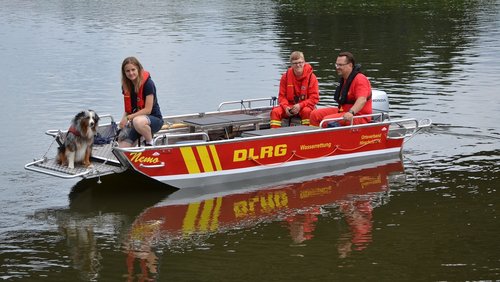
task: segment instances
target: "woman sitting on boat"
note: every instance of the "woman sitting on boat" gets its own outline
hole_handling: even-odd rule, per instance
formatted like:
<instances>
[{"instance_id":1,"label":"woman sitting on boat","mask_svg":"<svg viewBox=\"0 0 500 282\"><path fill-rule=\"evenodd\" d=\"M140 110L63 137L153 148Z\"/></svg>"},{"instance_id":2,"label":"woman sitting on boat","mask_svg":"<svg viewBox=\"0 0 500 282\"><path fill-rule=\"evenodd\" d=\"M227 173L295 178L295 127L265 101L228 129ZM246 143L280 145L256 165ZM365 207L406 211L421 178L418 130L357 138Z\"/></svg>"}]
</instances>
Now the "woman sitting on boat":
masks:
<instances>
[{"instance_id":1,"label":"woman sitting on boat","mask_svg":"<svg viewBox=\"0 0 500 282\"><path fill-rule=\"evenodd\" d=\"M310 121L309 118L311 113L314 109L319 100L319 92L318 81L314 73L311 65L305 62L303 53L299 51L293 51L290 56L291 67L281 76L278 100L279 105L272 109L270 121L271 128L276 128L281 127L283 118L290 118L294 116L300 116L302 125L309 125Z\"/></svg>"},{"instance_id":2,"label":"woman sitting on boat","mask_svg":"<svg viewBox=\"0 0 500 282\"><path fill-rule=\"evenodd\" d=\"M128 57L123 61L121 70L122 74L122 92L124 96L124 101L125 109L124 114L118 126L122 129L118 139L119 147L129 147L136 144L137 140L142 136L147 147L153 145L153 134L161 129L163 123L163 119L157 97L156 92L156 87L149 74L135 57Z\"/></svg>"},{"instance_id":3,"label":"woman sitting on boat","mask_svg":"<svg viewBox=\"0 0 500 282\"><path fill-rule=\"evenodd\" d=\"M367 115L372 114L372 91L370 83L367 77L360 72L360 65L356 65L354 57L350 52L342 52L337 56L335 67L340 78L339 85L336 89L334 97L338 104L338 108L331 107L327 108L317 109L312 112L310 118L310 124L317 127L323 119L327 119L342 118L342 120L334 121L328 123L328 127L333 127L346 125L367 123L371 121L371 117L352 119L356 115Z\"/></svg>"}]
</instances>

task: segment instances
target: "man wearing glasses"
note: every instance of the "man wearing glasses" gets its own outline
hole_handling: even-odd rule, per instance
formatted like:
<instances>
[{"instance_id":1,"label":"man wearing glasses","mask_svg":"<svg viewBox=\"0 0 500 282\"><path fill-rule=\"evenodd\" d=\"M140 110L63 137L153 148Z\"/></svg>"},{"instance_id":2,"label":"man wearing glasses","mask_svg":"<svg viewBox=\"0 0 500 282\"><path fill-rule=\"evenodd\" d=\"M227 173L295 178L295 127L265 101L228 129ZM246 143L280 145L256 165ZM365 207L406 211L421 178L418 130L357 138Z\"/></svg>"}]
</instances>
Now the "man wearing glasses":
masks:
<instances>
[{"instance_id":1,"label":"man wearing glasses","mask_svg":"<svg viewBox=\"0 0 500 282\"><path fill-rule=\"evenodd\" d=\"M371 96L372 92L370 83L367 77L360 72L360 65L356 65L353 55L349 52L342 52L337 56L335 67L337 72L340 77L339 85L336 89L334 99L338 104L338 108L331 107L327 108L317 109L312 112L310 118L310 124L317 127L323 119L327 119L342 118L342 120L328 122L327 127L333 127L354 124L361 124L370 122L371 117L357 118L352 118L357 115L367 115L372 114L372 103Z\"/></svg>"},{"instance_id":2,"label":"man wearing glasses","mask_svg":"<svg viewBox=\"0 0 500 282\"><path fill-rule=\"evenodd\" d=\"M303 53L299 51L293 51L290 56L291 67L281 76L278 101L279 105L272 109L270 122L271 128L277 128L282 126L282 119L296 116L300 117L302 125L309 125L309 118L311 113L314 109L319 100L319 92L318 81L314 73L311 65L305 62Z\"/></svg>"}]
</instances>

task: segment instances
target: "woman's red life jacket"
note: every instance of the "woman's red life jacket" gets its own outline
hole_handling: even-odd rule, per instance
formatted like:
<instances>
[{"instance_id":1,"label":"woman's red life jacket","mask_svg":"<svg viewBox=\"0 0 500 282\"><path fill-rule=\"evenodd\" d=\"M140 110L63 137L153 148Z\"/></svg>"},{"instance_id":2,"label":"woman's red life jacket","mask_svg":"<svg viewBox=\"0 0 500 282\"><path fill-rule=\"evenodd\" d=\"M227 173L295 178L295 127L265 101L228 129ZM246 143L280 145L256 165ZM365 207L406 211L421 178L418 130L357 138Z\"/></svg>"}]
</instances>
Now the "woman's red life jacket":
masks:
<instances>
[{"instance_id":1,"label":"woman's red life jacket","mask_svg":"<svg viewBox=\"0 0 500 282\"><path fill-rule=\"evenodd\" d=\"M139 91L136 95L137 100L136 101L137 109L139 110L143 108L144 108L144 103L145 103L143 95L143 92L144 86L147 80L150 76L149 72L143 70L142 75L142 81L140 86ZM124 98L125 111L127 114L131 114L133 110L132 108L131 93L128 92L124 90L123 92Z\"/></svg>"}]
</instances>

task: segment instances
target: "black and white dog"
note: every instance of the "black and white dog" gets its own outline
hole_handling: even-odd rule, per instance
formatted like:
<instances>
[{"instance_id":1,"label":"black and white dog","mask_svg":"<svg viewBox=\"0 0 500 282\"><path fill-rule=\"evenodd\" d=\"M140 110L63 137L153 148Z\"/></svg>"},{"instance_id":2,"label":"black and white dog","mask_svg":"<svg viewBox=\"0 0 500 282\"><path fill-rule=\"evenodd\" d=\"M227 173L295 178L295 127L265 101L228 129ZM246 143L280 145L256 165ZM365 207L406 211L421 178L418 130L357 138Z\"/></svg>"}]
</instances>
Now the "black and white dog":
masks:
<instances>
[{"instance_id":1,"label":"black and white dog","mask_svg":"<svg viewBox=\"0 0 500 282\"><path fill-rule=\"evenodd\" d=\"M58 164L63 165L67 165L70 170L74 168L75 163L81 163L86 167L92 166L91 165L90 159L95 136L97 132L97 128L99 120L99 116L92 110L85 110L75 115L71 122L71 125L58 151L57 160Z\"/></svg>"}]
</instances>

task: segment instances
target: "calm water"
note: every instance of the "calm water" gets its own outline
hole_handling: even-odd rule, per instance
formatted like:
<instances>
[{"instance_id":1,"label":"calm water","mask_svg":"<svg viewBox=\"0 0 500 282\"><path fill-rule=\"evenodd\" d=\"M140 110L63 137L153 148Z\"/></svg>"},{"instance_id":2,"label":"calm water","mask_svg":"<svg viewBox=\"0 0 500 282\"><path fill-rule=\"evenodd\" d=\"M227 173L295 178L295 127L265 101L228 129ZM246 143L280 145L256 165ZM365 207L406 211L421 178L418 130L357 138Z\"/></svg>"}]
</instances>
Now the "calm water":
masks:
<instances>
[{"instance_id":1,"label":"calm water","mask_svg":"<svg viewBox=\"0 0 500 282\"><path fill-rule=\"evenodd\" d=\"M0 141L1 154L0 173L0 279L31 281L122 281L126 280L227 281L459 281L500 280L499 214L500 138L499 112L500 64L500 1L377 1L368 5L362 1L142 1L0 0L0 75L4 82L0 90L5 105L0 114L4 133ZM331 104L336 78L333 64L340 49L352 51L375 87L389 92L392 117L432 118L435 126L405 143L404 157L401 163L375 164L338 171L319 179L231 194L197 195L176 192L131 174L104 178L102 185L92 181L61 180L25 171L22 165L45 153L52 140L43 133L48 129L66 128L73 114L85 107L120 117L122 106L119 82L121 60L135 54L151 73L158 89L163 113L173 114L214 110L221 101L276 96L280 75L286 68L290 51L303 50L319 76L322 104Z\"/></svg>"}]
</instances>

